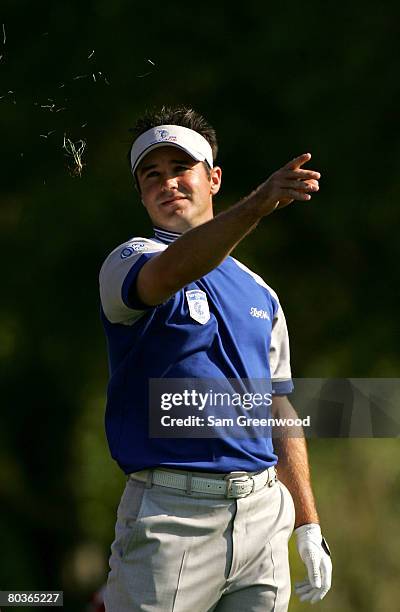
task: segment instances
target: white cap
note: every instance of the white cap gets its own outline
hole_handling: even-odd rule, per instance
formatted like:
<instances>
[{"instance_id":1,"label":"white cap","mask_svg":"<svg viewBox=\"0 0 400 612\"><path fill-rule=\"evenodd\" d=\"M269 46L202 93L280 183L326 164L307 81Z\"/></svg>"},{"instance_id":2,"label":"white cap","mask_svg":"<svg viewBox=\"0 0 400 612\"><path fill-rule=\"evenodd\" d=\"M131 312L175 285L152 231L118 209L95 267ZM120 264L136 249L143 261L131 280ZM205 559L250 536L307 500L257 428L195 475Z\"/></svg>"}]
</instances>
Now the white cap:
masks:
<instances>
[{"instance_id":1,"label":"white cap","mask_svg":"<svg viewBox=\"0 0 400 612\"><path fill-rule=\"evenodd\" d=\"M197 161L206 161L211 169L213 166L213 158L211 146L206 139L197 132L186 127L175 125L161 125L152 128L140 135L133 143L130 156L132 172L134 174L140 161L152 150L161 146L174 146L184 151Z\"/></svg>"}]
</instances>

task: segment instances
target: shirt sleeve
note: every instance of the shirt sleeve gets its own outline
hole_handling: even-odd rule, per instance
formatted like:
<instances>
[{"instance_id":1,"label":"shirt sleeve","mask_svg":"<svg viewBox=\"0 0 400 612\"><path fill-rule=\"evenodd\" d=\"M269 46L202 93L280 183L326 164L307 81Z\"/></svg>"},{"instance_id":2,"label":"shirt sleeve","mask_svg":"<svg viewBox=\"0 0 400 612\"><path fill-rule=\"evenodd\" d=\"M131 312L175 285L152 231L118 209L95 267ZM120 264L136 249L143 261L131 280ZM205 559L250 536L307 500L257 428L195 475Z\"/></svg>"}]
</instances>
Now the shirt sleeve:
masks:
<instances>
[{"instance_id":1,"label":"shirt sleeve","mask_svg":"<svg viewBox=\"0 0 400 612\"><path fill-rule=\"evenodd\" d=\"M294 388L291 375L290 358L289 337L284 313L278 300L273 322L269 358L273 394L280 395L285 395L292 392Z\"/></svg>"},{"instance_id":2,"label":"shirt sleeve","mask_svg":"<svg viewBox=\"0 0 400 612\"><path fill-rule=\"evenodd\" d=\"M132 302L130 289L135 282L138 274L143 265L151 258L164 250L167 246L145 238L133 238L133 239L116 248L106 259L101 268L99 277L101 305L105 316L112 323L118 323L130 325L143 315L147 307L138 301Z\"/></svg>"}]
</instances>

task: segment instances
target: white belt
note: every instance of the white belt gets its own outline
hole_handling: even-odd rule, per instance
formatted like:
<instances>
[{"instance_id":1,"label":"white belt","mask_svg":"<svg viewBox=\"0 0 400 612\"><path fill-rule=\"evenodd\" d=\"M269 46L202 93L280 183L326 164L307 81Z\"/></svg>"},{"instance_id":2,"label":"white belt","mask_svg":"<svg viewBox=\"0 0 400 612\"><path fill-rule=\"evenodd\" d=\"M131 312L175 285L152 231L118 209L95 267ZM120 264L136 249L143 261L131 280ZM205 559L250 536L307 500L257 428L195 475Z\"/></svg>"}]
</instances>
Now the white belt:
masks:
<instances>
[{"instance_id":1,"label":"white belt","mask_svg":"<svg viewBox=\"0 0 400 612\"><path fill-rule=\"evenodd\" d=\"M130 474L130 478L144 482L150 481L153 484L166 487L195 492L205 493L213 495L221 495L227 498L241 498L259 490L266 486L272 487L277 480L277 475L275 467L273 466L257 474L253 474L241 471L231 472L216 479L203 477L194 475L197 473L186 472L187 474L157 469L153 470L144 470ZM148 472L152 472L151 479Z\"/></svg>"}]
</instances>

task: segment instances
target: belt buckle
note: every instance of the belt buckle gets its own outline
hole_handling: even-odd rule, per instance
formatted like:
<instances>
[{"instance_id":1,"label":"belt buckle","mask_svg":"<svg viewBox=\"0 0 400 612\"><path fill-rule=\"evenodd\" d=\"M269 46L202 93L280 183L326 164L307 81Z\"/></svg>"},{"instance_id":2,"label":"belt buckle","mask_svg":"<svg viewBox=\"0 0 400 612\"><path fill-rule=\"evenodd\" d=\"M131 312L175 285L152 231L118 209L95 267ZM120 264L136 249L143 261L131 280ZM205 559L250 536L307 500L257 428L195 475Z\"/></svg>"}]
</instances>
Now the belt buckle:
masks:
<instances>
[{"instance_id":1,"label":"belt buckle","mask_svg":"<svg viewBox=\"0 0 400 612\"><path fill-rule=\"evenodd\" d=\"M255 485L254 479L246 472L242 471L235 471L237 472L232 472L225 476L227 483L226 498L237 498L244 497L248 495L254 491ZM237 488L241 484L252 481L252 486L251 490L245 493L238 492Z\"/></svg>"}]
</instances>

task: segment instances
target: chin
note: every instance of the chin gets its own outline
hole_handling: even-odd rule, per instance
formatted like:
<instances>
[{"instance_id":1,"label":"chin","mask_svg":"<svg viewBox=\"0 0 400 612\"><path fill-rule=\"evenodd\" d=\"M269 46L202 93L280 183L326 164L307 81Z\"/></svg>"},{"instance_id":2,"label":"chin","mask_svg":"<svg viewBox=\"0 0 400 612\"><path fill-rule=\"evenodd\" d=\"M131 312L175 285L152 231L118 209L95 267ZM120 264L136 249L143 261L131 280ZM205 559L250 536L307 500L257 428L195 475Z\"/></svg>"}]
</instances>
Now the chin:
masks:
<instances>
[{"instance_id":1,"label":"chin","mask_svg":"<svg viewBox=\"0 0 400 612\"><path fill-rule=\"evenodd\" d=\"M153 219L153 224L157 227L159 227L172 232L176 232L181 233L185 231L190 227L186 219L182 215L174 213L175 214L166 218Z\"/></svg>"}]
</instances>

